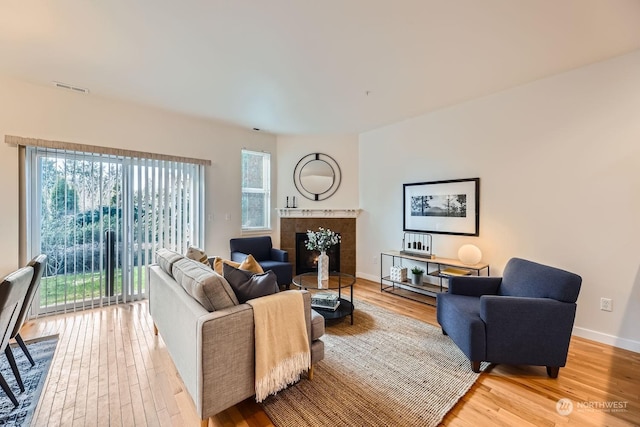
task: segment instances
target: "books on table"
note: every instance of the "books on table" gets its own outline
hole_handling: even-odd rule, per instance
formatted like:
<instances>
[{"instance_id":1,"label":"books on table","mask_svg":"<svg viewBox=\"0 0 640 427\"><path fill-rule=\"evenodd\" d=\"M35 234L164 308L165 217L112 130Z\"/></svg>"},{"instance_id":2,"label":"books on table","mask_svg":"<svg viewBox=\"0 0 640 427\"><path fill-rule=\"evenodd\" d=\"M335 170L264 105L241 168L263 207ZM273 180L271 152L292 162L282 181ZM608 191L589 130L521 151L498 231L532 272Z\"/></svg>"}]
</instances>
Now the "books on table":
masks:
<instances>
[{"instance_id":1,"label":"books on table","mask_svg":"<svg viewBox=\"0 0 640 427\"><path fill-rule=\"evenodd\" d=\"M316 308L330 310L335 311L339 307L340 303L339 299L337 294L329 292L320 292L312 294L311 299L311 307Z\"/></svg>"},{"instance_id":2,"label":"books on table","mask_svg":"<svg viewBox=\"0 0 640 427\"><path fill-rule=\"evenodd\" d=\"M468 270L461 269L455 268L453 268L449 267L451 268L446 268L440 271L440 275L447 276L467 276L471 274L472 273Z\"/></svg>"}]
</instances>

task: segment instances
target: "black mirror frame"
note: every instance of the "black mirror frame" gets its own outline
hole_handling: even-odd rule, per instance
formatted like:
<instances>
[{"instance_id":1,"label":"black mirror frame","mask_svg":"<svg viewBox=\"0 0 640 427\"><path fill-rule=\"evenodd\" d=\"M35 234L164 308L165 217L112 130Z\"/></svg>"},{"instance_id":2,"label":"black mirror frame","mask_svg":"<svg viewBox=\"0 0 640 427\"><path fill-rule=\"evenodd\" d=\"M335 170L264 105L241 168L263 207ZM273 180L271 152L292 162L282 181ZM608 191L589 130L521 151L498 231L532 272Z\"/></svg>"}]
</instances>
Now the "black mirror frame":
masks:
<instances>
[{"instance_id":1,"label":"black mirror frame","mask_svg":"<svg viewBox=\"0 0 640 427\"><path fill-rule=\"evenodd\" d=\"M321 153L311 153L301 158L296 165L293 174L294 184L298 192L304 197L313 201L318 201L325 200L332 196L339 188L341 181L341 170L337 162L331 156ZM324 161L331 167L334 177L332 185L325 191L321 193L312 193L305 190L301 182L301 172L309 162L317 160Z\"/></svg>"}]
</instances>

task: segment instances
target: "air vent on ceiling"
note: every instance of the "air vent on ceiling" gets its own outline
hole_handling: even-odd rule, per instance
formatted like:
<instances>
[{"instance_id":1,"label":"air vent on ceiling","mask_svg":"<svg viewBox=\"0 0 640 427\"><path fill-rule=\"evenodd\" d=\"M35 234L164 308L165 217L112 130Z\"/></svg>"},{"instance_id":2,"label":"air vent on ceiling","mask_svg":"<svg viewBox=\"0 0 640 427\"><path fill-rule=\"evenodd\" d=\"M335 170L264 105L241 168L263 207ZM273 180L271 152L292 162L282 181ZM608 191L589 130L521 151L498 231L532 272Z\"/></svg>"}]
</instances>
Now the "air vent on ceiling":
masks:
<instances>
[{"instance_id":1,"label":"air vent on ceiling","mask_svg":"<svg viewBox=\"0 0 640 427\"><path fill-rule=\"evenodd\" d=\"M86 88L79 87L64 83L53 81L53 85L58 88L64 89L79 93L85 94L89 94L89 90Z\"/></svg>"}]
</instances>

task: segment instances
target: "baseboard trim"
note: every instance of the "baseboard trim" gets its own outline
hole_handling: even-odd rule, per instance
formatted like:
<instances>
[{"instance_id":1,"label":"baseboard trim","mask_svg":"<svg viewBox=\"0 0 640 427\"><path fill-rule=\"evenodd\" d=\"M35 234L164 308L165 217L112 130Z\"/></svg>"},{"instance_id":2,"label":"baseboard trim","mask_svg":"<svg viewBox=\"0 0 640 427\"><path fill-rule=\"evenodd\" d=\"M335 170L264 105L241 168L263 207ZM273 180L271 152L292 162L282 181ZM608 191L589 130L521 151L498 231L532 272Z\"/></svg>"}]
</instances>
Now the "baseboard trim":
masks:
<instances>
[{"instance_id":1,"label":"baseboard trim","mask_svg":"<svg viewBox=\"0 0 640 427\"><path fill-rule=\"evenodd\" d=\"M599 342L605 344L635 352L640 353L640 342L615 336L584 328L578 327L574 327L573 334L579 337Z\"/></svg>"},{"instance_id":2,"label":"baseboard trim","mask_svg":"<svg viewBox=\"0 0 640 427\"><path fill-rule=\"evenodd\" d=\"M367 274L362 272L356 272L356 277L365 279L371 281L376 282L380 282L380 277L376 275Z\"/></svg>"}]
</instances>

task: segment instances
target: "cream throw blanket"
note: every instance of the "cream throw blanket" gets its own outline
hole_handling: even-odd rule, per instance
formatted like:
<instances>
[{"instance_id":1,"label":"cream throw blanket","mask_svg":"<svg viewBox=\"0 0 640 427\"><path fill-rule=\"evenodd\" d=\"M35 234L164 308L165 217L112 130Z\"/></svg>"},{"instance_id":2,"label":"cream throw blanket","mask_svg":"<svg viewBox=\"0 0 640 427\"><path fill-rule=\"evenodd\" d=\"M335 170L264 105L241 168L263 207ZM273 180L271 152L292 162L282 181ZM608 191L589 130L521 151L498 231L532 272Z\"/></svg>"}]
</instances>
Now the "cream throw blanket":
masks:
<instances>
[{"instance_id":1,"label":"cream throw blanket","mask_svg":"<svg viewBox=\"0 0 640 427\"><path fill-rule=\"evenodd\" d=\"M261 402L271 394L274 394L300 379L300 374L309 369L311 360L309 340L305 319L303 294L299 291L290 290L247 301L253 307L255 335L255 383L256 401Z\"/></svg>"}]
</instances>

